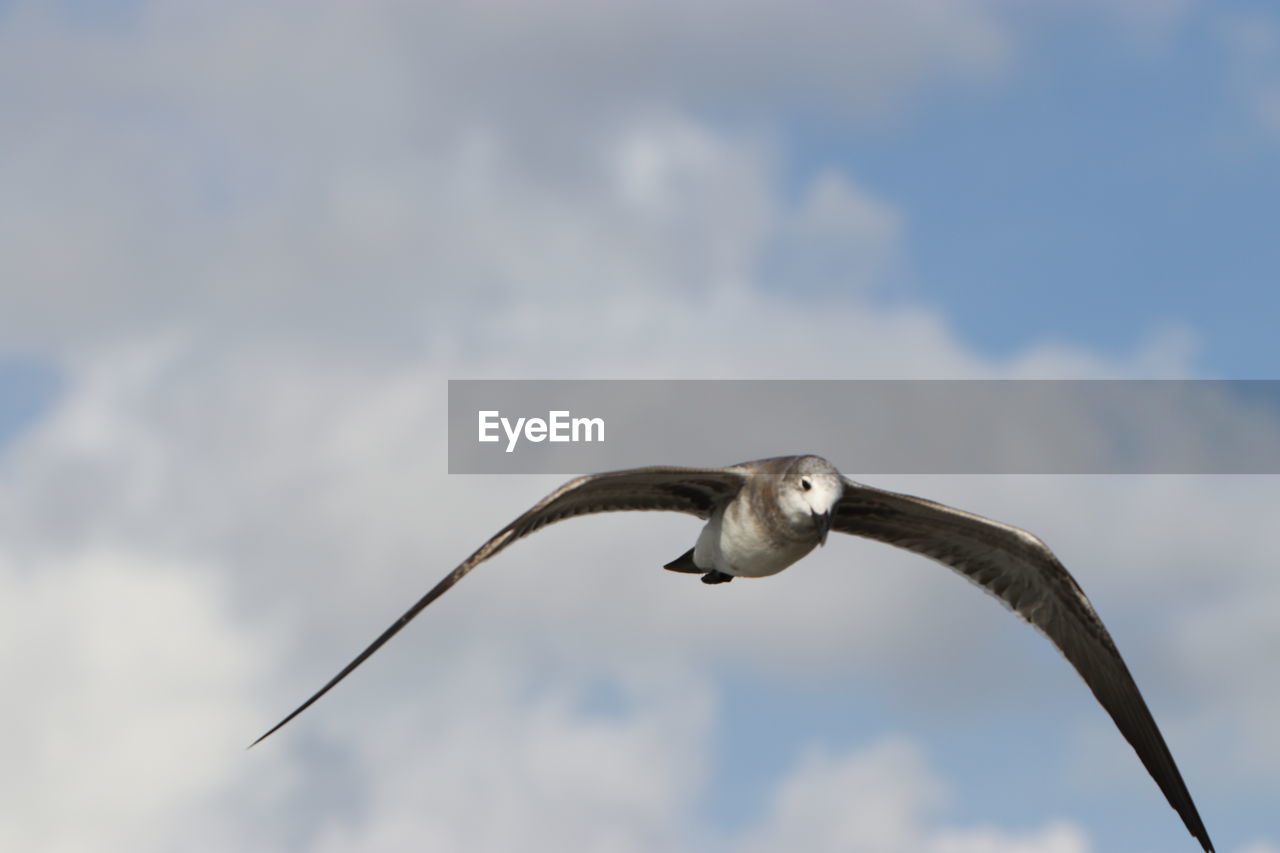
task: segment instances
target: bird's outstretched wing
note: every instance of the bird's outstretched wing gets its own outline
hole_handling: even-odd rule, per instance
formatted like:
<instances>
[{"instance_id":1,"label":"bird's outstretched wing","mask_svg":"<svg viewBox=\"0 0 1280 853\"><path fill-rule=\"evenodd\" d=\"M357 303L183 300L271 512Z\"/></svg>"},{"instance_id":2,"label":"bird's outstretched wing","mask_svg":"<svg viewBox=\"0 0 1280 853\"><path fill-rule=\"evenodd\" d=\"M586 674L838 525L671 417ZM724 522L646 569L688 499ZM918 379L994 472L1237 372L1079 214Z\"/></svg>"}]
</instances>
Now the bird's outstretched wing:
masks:
<instances>
[{"instance_id":1,"label":"bird's outstretched wing","mask_svg":"<svg viewBox=\"0 0 1280 853\"><path fill-rule=\"evenodd\" d=\"M927 556L954 569L989 592L1051 640L1082 677L1130 744L1193 836L1211 853L1212 843L1173 758L1137 686L1109 634L1079 585L1042 541L1024 530L921 498L872 488L847 479L845 491L835 510L831 529L880 541Z\"/></svg>"},{"instance_id":2,"label":"bird's outstretched wing","mask_svg":"<svg viewBox=\"0 0 1280 853\"><path fill-rule=\"evenodd\" d=\"M705 520L719 504L733 497L745 482L745 474L737 468L687 468L667 466L656 466L581 476L569 481L540 501L488 540L433 587L332 679L291 713L250 745L254 746L285 725L340 682L403 628L428 605L443 594L474 568L515 541L553 523L572 517L595 513L632 510L666 510L686 513Z\"/></svg>"}]
</instances>

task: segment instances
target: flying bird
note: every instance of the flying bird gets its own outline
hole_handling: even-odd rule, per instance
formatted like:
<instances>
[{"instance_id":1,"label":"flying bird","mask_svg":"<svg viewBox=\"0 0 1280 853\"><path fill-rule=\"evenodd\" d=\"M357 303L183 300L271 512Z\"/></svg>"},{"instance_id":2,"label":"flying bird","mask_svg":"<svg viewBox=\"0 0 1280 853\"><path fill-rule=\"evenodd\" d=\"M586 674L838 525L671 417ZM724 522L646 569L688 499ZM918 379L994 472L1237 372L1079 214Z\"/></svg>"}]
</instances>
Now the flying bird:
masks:
<instances>
[{"instance_id":1,"label":"flying bird","mask_svg":"<svg viewBox=\"0 0 1280 853\"><path fill-rule=\"evenodd\" d=\"M850 480L822 457L808 455L770 458L721 468L649 467L585 475L566 482L497 533L434 586L321 689L249 746L262 742L328 692L465 575L515 541L557 521L586 514L633 510L666 510L687 513L707 522L692 548L663 567L673 571L699 574L707 585L776 574L825 543L830 530L878 540L925 556L952 568L987 591L1048 638L1076 669L1134 750L1171 805L1207 853L1215 850L1176 764L1138 688L1108 632L1080 586L1041 540L1025 530L922 498L878 489Z\"/></svg>"}]
</instances>

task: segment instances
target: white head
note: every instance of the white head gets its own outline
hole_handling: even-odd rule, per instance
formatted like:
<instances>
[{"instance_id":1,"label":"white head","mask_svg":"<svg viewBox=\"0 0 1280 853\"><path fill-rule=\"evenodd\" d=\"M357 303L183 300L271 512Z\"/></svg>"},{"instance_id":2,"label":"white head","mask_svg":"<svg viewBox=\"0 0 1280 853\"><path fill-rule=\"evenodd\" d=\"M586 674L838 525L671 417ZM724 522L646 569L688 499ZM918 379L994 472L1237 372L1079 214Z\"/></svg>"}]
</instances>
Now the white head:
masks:
<instances>
[{"instance_id":1,"label":"white head","mask_svg":"<svg viewBox=\"0 0 1280 853\"><path fill-rule=\"evenodd\" d=\"M814 529L818 532L819 544L824 544L831 525L833 509L843 493L844 483L839 471L825 459L815 456L803 456L795 458L783 473L778 492L781 509L794 527L804 529Z\"/></svg>"}]
</instances>

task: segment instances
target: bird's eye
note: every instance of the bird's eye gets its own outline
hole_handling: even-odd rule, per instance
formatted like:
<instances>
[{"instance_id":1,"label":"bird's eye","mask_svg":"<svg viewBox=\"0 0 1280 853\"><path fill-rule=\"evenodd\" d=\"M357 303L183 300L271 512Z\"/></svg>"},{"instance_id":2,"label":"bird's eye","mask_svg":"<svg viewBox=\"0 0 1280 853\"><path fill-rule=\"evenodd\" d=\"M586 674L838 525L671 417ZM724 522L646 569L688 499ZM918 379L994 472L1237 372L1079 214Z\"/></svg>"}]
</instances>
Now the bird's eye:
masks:
<instances>
[{"instance_id":1,"label":"bird's eye","mask_svg":"<svg viewBox=\"0 0 1280 853\"><path fill-rule=\"evenodd\" d=\"M810 490L812 488L812 484L810 480L806 478L802 478L801 483L802 489L806 491Z\"/></svg>"}]
</instances>

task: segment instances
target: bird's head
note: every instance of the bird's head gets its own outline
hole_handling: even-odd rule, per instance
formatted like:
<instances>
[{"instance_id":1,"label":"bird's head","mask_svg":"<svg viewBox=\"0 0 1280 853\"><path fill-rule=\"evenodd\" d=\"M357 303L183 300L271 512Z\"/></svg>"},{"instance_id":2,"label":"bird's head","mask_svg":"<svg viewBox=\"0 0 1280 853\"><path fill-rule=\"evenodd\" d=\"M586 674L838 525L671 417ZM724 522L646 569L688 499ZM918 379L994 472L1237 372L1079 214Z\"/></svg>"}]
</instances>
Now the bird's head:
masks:
<instances>
[{"instance_id":1,"label":"bird's head","mask_svg":"<svg viewBox=\"0 0 1280 853\"><path fill-rule=\"evenodd\" d=\"M833 511L844 491L844 482L838 470L823 458L815 456L805 456L796 458L783 474L779 490L781 507L792 526L801 529L817 530L819 544L824 544L832 522Z\"/></svg>"}]
</instances>

